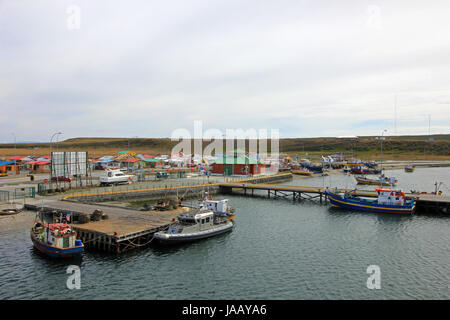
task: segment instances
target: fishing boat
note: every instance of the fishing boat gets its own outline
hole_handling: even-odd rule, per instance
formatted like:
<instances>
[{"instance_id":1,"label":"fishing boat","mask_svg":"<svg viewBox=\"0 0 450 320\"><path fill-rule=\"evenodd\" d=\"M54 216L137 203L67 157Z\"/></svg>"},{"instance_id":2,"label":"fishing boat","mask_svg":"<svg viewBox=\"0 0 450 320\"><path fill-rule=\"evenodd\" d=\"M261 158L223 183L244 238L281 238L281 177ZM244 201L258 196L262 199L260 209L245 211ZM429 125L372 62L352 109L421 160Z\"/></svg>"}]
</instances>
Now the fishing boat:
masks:
<instances>
[{"instance_id":1,"label":"fishing boat","mask_svg":"<svg viewBox=\"0 0 450 320\"><path fill-rule=\"evenodd\" d=\"M324 172L323 171L323 167L322 164L318 165L309 163L302 163L301 166L303 169L301 170L306 170L311 172L315 174Z\"/></svg>"},{"instance_id":2,"label":"fishing boat","mask_svg":"<svg viewBox=\"0 0 450 320\"><path fill-rule=\"evenodd\" d=\"M156 232L154 235L154 239L161 244L174 244L194 241L207 238L231 231L234 225L233 222L227 219L215 216L213 211L204 208L200 208L178 215L177 221L173 224L165 231Z\"/></svg>"},{"instance_id":3,"label":"fishing boat","mask_svg":"<svg viewBox=\"0 0 450 320\"><path fill-rule=\"evenodd\" d=\"M353 167L350 169L350 173L355 174L380 174L381 172L382 171L374 168L370 168L363 166L359 166L361 167Z\"/></svg>"},{"instance_id":4,"label":"fishing boat","mask_svg":"<svg viewBox=\"0 0 450 320\"><path fill-rule=\"evenodd\" d=\"M370 168L376 168L378 165L379 164L375 161L366 161L368 162L364 162L364 165Z\"/></svg>"},{"instance_id":5,"label":"fishing boat","mask_svg":"<svg viewBox=\"0 0 450 320\"><path fill-rule=\"evenodd\" d=\"M205 195L202 200L199 207L201 208L205 208L213 211L215 217L228 219L229 220L233 220L235 216L235 212L234 208L231 208L228 203L228 199L217 200L213 200L211 195L208 198L208 193L205 193Z\"/></svg>"},{"instance_id":6,"label":"fishing boat","mask_svg":"<svg viewBox=\"0 0 450 320\"><path fill-rule=\"evenodd\" d=\"M290 171L294 174L302 175L307 176L312 176L313 174L313 172L308 170L309 169L293 169Z\"/></svg>"},{"instance_id":7,"label":"fishing boat","mask_svg":"<svg viewBox=\"0 0 450 320\"><path fill-rule=\"evenodd\" d=\"M343 195L331 191L327 189L325 192L332 206L345 209L363 211L380 213L411 214L415 211L415 200L406 200L405 192L390 190L392 189L377 188L376 190L378 195L378 199L369 199L358 197L352 192L348 192Z\"/></svg>"},{"instance_id":8,"label":"fishing boat","mask_svg":"<svg viewBox=\"0 0 450 320\"><path fill-rule=\"evenodd\" d=\"M405 172L413 172L415 168L413 165L408 165L404 168L405 170Z\"/></svg>"},{"instance_id":9,"label":"fishing boat","mask_svg":"<svg viewBox=\"0 0 450 320\"><path fill-rule=\"evenodd\" d=\"M64 258L73 257L81 254L84 250L84 245L81 240L76 240L77 234L68 223L70 220L70 214L64 215L60 213L56 219L54 212L43 212L39 212L34 224L30 231L31 239L35 248L41 252L51 257L58 258Z\"/></svg>"},{"instance_id":10,"label":"fishing boat","mask_svg":"<svg viewBox=\"0 0 450 320\"><path fill-rule=\"evenodd\" d=\"M395 177L387 177L383 175L382 175L377 179L371 179L364 176L356 176L355 178L358 184L369 185L376 185L389 186L394 185L398 182L397 181Z\"/></svg>"}]
</instances>

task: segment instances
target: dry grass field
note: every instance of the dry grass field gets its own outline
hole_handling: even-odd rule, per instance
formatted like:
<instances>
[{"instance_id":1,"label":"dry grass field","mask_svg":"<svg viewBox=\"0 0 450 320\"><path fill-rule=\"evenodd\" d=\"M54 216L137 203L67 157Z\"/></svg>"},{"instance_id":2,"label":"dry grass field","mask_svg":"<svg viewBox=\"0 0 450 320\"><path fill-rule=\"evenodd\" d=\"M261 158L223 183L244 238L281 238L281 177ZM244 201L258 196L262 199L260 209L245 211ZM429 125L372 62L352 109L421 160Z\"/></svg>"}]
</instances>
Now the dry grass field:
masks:
<instances>
[{"instance_id":1,"label":"dry grass field","mask_svg":"<svg viewBox=\"0 0 450 320\"><path fill-rule=\"evenodd\" d=\"M14 144L0 144L0 159L6 159L12 156L41 156L50 154L50 149L61 151L88 151L90 159L106 155L116 155L120 151L129 149L135 153L160 154L170 154L172 148L178 143L165 138L74 138L55 143L19 143L14 149ZM280 139L280 153L292 156L298 155L302 158L320 159L321 155L331 154L340 152L363 159L380 159L381 142L374 137L360 137L356 139L348 138L333 138L302 138ZM450 135L434 135L434 140L430 141L428 136L405 136L387 137L383 142L383 159L402 160L450 160ZM268 150L270 153L270 142L268 142ZM210 143L204 142L203 147Z\"/></svg>"}]
</instances>

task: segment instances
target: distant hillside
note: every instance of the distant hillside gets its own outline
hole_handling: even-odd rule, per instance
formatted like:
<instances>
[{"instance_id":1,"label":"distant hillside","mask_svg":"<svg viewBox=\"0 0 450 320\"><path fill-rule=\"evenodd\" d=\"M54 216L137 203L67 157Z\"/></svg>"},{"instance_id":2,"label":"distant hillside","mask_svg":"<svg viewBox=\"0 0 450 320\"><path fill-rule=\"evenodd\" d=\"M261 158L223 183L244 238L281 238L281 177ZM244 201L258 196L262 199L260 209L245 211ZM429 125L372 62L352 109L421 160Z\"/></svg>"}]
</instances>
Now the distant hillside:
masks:
<instances>
[{"instance_id":1,"label":"distant hillside","mask_svg":"<svg viewBox=\"0 0 450 320\"><path fill-rule=\"evenodd\" d=\"M292 138L280 139L280 153L303 156L307 153L311 156L341 152L369 158L376 158L380 156L381 143L373 135L355 138L338 138L332 137L310 138ZM51 144L52 150L67 151L84 150L89 152L91 156L111 155L123 150L131 150L137 153L168 154L178 142L174 142L167 138L107 138L95 137L93 138L74 138ZM383 153L386 158L392 157L410 157L419 158L428 156L450 158L450 135L433 135L434 141L429 141L430 136L422 135L420 136L387 136L383 142ZM16 155L39 155L50 154L50 143L25 143L17 144L16 148L11 144L0 144L0 157L4 157ZM268 141L268 150L270 153L270 141ZM203 142L204 147L211 142Z\"/></svg>"}]
</instances>

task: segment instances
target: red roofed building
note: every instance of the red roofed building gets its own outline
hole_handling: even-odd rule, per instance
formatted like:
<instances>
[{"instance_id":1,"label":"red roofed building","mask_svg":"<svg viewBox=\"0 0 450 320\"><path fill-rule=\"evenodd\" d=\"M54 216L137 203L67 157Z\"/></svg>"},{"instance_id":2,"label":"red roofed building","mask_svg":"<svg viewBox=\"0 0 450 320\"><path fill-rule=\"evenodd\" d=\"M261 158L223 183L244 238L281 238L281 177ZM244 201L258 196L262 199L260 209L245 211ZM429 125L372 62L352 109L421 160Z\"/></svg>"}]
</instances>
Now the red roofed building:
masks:
<instances>
[{"instance_id":1,"label":"red roofed building","mask_svg":"<svg viewBox=\"0 0 450 320\"><path fill-rule=\"evenodd\" d=\"M50 166L51 162L49 161L31 161L26 164L30 166L30 173L46 173L50 172Z\"/></svg>"}]
</instances>

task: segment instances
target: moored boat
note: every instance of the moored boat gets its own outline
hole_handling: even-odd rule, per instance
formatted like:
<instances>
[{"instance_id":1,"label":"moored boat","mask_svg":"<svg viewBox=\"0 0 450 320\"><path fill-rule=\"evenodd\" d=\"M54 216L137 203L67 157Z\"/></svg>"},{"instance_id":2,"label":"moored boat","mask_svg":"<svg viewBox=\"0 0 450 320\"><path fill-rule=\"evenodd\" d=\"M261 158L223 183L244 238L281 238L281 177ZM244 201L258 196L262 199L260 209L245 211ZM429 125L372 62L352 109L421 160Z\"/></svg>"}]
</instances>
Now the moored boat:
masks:
<instances>
[{"instance_id":1,"label":"moored boat","mask_svg":"<svg viewBox=\"0 0 450 320\"><path fill-rule=\"evenodd\" d=\"M174 244L194 241L207 238L221 234L232 230L234 225L233 222L227 219L215 216L212 210L200 208L179 215L176 223L172 224L166 231L162 231L155 233L154 238L159 244Z\"/></svg>"},{"instance_id":2,"label":"moored boat","mask_svg":"<svg viewBox=\"0 0 450 320\"><path fill-rule=\"evenodd\" d=\"M228 203L228 199L217 200L213 200L211 196L208 196L208 193L206 193L201 203L200 204L200 208L205 208L213 211L215 217L224 218L229 220L233 220L235 216L235 212L234 208L231 208Z\"/></svg>"},{"instance_id":3,"label":"moored boat","mask_svg":"<svg viewBox=\"0 0 450 320\"><path fill-rule=\"evenodd\" d=\"M354 174L380 174L381 172L381 170L373 168L370 168L363 166L359 167L352 167L350 170L351 173Z\"/></svg>"},{"instance_id":4,"label":"moored boat","mask_svg":"<svg viewBox=\"0 0 450 320\"><path fill-rule=\"evenodd\" d=\"M414 166L410 165L409 165L405 167L405 172L413 172L415 168Z\"/></svg>"},{"instance_id":5,"label":"moored boat","mask_svg":"<svg viewBox=\"0 0 450 320\"><path fill-rule=\"evenodd\" d=\"M5 209L0 211L0 215L13 215L17 214L21 212L21 210L17 209Z\"/></svg>"},{"instance_id":6,"label":"moored boat","mask_svg":"<svg viewBox=\"0 0 450 320\"><path fill-rule=\"evenodd\" d=\"M306 169L293 169L290 171L294 174L302 175L307 176L312 176L313 174L313 172Z\"/></svg>"},{"instance_id":7,"label":"moored boat","mask_svg":"<svg viewBox=\"0 0 450 320\"><path fill-rule=\"evenodd\" d=\"M371 185L376 185L389 186L394 185L398 182L397 181L395 177L386 177L382 175L377 179L372 179L362 176L356 176L355 178L358 184Z\"/></svg>"},{"instance_id":8,"label":"moored boat","mask_svg":"<svg viewBox=\"0 0 450 320\"><path fill-rule=\"evenodd\" d=\"M356 196L350 192L346 193L343 195L338 194L329 190L326 190L326 194L332 206L345 209L381 213L408 214L412 214L415 209L415 200L406 200L405 192L390 190L392 189L377 188L376 190L378 195L378 199L368 199Z\"/></svg>"},{"instance_id":9,"label":"moored boat","mask_svg":"<svg viewBox=\"0 0 450 320\"><path fill-rule=\"evenodd\" d=\"M67 217L60 218L55 222L53 212L39 212L39 215L30 231L30 236L35 248L41 252L51 257L62 258L66 258L80 255L84 250L84 246L81 240L76 239L77 235L76 231L72 229L68 222Z\"/></svg>"}]
</instances>

